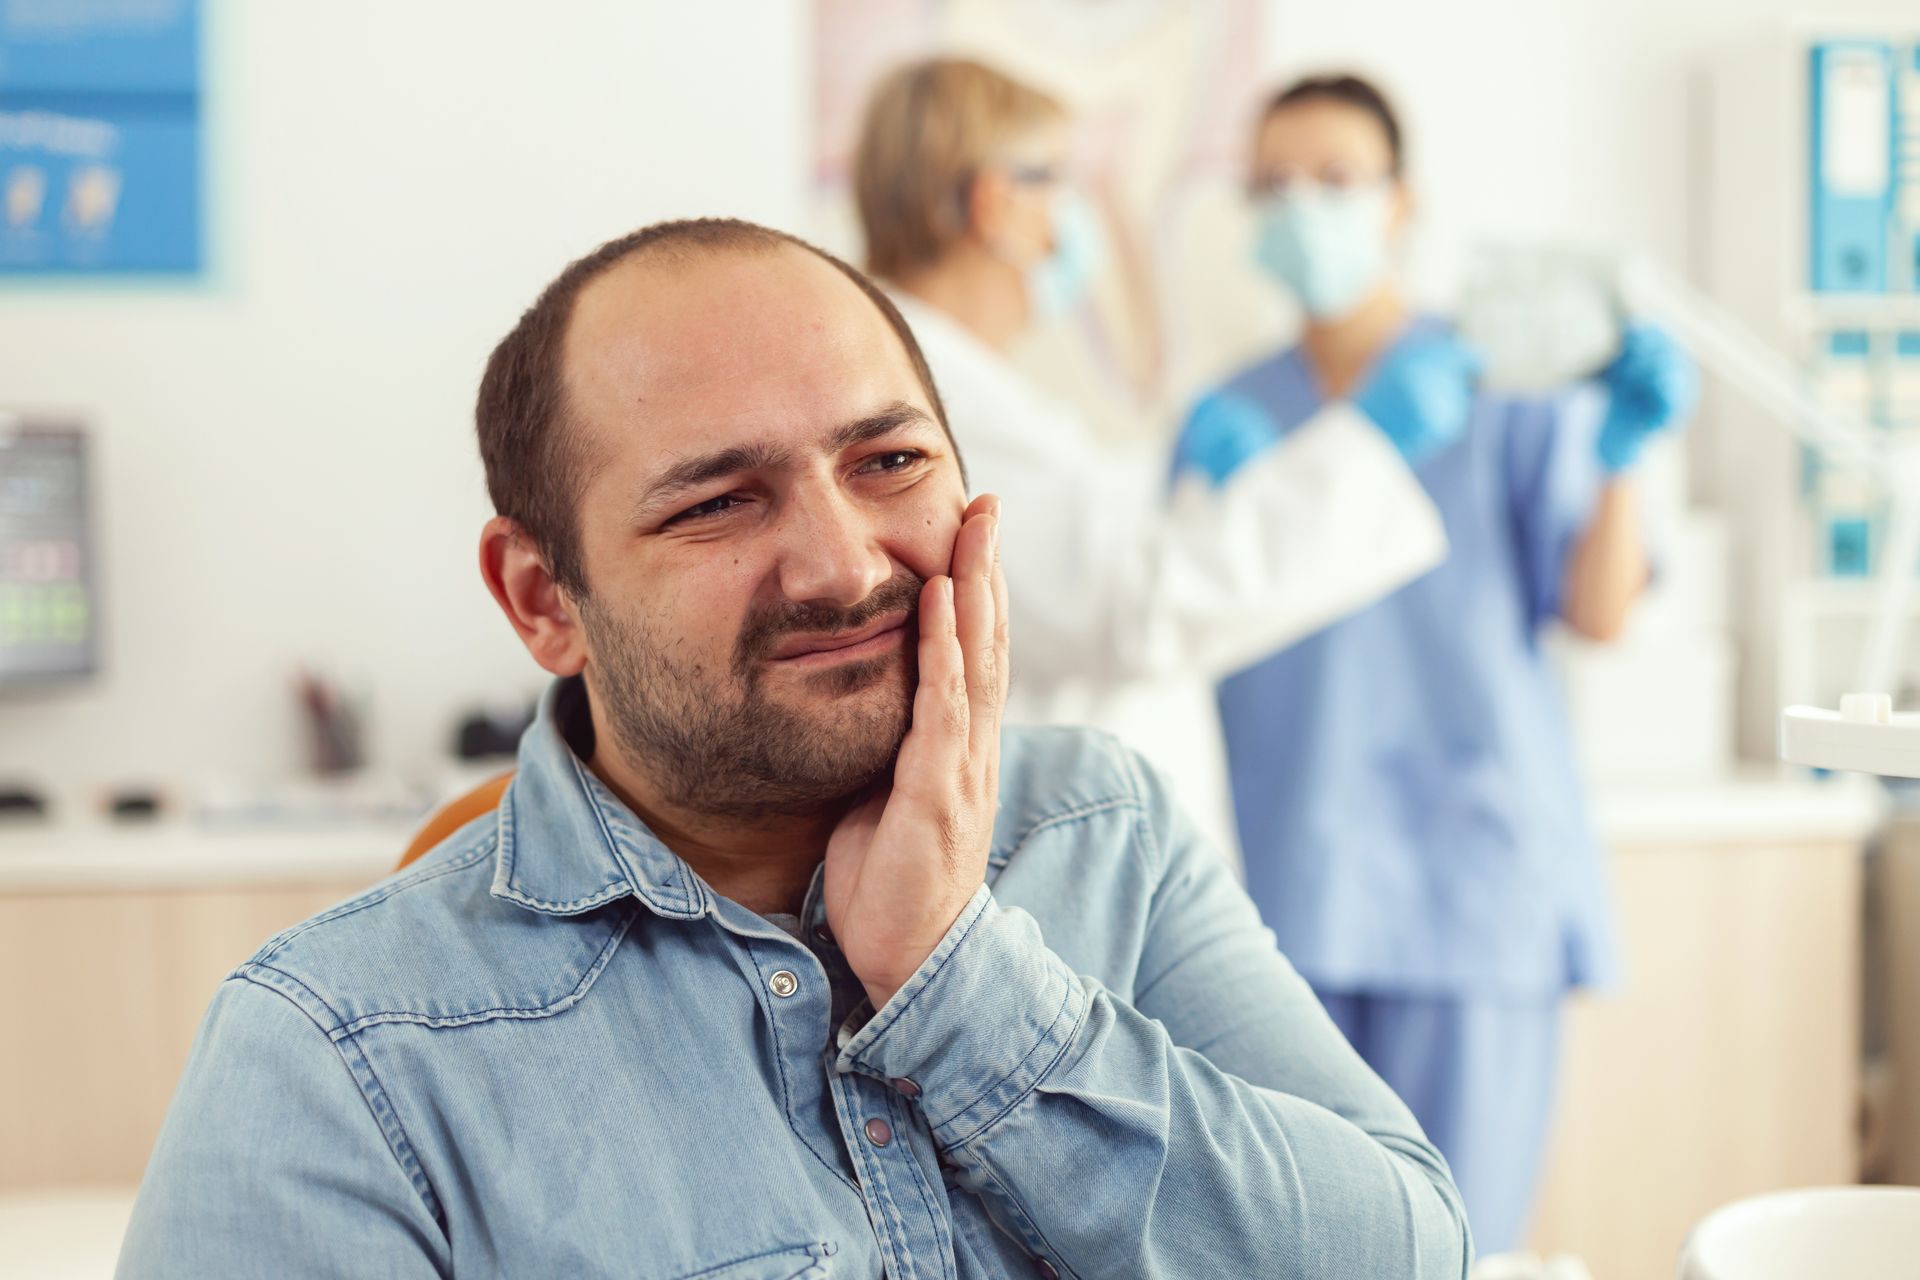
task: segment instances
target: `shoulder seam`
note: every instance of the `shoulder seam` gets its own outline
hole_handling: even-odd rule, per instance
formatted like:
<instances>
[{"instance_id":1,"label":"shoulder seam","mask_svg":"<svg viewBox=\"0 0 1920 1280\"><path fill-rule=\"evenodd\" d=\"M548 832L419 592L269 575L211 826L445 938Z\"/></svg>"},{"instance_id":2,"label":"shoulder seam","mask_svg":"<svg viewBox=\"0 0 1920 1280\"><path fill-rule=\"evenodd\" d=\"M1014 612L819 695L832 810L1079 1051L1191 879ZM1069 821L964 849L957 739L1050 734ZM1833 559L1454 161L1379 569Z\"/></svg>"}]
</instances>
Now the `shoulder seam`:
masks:
<instances>
[{"instance_id":1,"label":"shoulder seam","mask_svg":"<svg viewBox=\"0 0 1920 1280\"><path fill-rule=\"evenodd\" d=\"M266 965L287 945L304 933L321 925L371 907L404 890L465 869L482 861L492 853L497 837L489 833L475 848L444 863L423 867L396 881L366 892L289 929L270 941L263 950L255 955L250 964Z\"/></svg>"}]
</instances>

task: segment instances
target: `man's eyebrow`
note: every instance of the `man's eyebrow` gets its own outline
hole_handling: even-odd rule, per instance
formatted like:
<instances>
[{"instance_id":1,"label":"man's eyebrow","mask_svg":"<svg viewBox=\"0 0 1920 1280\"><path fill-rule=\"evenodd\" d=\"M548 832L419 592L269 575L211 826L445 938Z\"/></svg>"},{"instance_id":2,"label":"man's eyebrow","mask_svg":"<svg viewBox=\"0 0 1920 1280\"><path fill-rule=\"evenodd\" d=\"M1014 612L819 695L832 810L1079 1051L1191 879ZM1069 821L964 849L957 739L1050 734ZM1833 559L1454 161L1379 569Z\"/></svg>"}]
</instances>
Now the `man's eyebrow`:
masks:
<instances>
[{"instance_id":1,"label":"man's eyebrow","mask_svg":"<svg viewBox=\"0 0 1920 1280\"><path fill-rule=\"evenodd\" d=\"M874 439L904 427L918 425L937 425L925 412L905 401L897 401L878 412L846 424L834 430L826 439L824 447L827 452L834 453Z\"/></svg>"},{"instance_id":2,"label":"man's eyebrow","mask_svg":"<svg viewBox=\"0 0 1920 1280\"><path fill-rule=\"evenodd\" d=\"M678 494L732 474L778 466L789 460L792 451L762 442L726 448L682 459L666 468L642 493L632 507L638 519ZM897 401L875 413L837 427L823 440L822 449L833 454L907 426L938 425L923 411L905 401Z\"/></svg>"},{"instance_id":3,"label":"man's eyebrow","mask_svg":"<svg viewBox=\"0 0 1920 1280\"><path fill-rule=\"evenodd\" d=\"M729 475L780 465L791 455L786 449L762 443L730 447L686 458L669 466L643 492L634 504L634 512L642 515L677 494Z\"/></svg>"}]
</instances>

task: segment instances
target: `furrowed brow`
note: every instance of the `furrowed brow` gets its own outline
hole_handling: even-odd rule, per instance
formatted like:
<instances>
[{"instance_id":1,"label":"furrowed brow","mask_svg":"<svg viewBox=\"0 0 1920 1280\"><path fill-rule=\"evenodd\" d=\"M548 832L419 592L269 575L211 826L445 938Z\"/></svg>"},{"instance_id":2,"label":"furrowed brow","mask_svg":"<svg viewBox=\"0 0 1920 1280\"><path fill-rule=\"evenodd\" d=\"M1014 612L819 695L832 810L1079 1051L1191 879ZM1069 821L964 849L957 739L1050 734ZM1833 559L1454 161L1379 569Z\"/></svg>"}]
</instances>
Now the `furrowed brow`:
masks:
<instances>
[{"instance_id":1,"label":"furrowed brow","mask_svg":"<svg viewBox=\"0 0 1920 1280\"><path fill-rule=\"evenodd\" d=\"M731 475L779 466L792 458L790 449L763 442L726 448L681 459L667 467L641 494L632 507L636 522L641 521L683 493ZM938 425L925 412L904 401L897 401L881 410L833 429L822 442L823 450L833 454L905 427Z\"/></svg>"},{"instance_id":2,"label":"furrowed brow","mask_svg":"<svg viewBox=\"0 0 1920 1280\"><path fill-rule=\"evenodd\" d=\"M877 438L904 427L919 425L935 426L934 421L923 411L904 401L898 401L876 413L837 427L825 440L824 447L827 452L834 453Z\"/></svg>"},{"instance_id":3,"label":"furrowed brow","mask_svg":"<svg viewBox=\"0 0 1920 1280\"><path fill-rule=\"evenodd\" d=\"M666 468L642 493L634 505L635 515L644 516L687 491L731 475L778 465L789 457L789 450L767 444L750 444L730 447L682 459Z\"/></svg>"}]
</instances>

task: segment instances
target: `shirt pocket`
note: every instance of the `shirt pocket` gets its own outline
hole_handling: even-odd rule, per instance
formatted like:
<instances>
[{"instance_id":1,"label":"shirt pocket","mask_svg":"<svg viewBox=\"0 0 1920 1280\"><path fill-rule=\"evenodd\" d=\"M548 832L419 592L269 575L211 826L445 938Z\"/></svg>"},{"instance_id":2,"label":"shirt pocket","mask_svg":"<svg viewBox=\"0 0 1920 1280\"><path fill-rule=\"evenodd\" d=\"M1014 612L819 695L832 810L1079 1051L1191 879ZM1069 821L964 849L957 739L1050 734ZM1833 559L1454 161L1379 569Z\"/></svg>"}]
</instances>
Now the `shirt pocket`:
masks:
<instances>
[{"instance_id":1,"label":"shirt pocket","mask_svg":"<svg viewBox=\"0 0 1920 1280\"><path fill-rule=\"evenodd\" d=\"M834 1273L829 1261L838 1249L831 1241L813 1244L791 1246L724 1263L683 1276L680 1280L829 1280Z\"/></svg>"}]
</instances>

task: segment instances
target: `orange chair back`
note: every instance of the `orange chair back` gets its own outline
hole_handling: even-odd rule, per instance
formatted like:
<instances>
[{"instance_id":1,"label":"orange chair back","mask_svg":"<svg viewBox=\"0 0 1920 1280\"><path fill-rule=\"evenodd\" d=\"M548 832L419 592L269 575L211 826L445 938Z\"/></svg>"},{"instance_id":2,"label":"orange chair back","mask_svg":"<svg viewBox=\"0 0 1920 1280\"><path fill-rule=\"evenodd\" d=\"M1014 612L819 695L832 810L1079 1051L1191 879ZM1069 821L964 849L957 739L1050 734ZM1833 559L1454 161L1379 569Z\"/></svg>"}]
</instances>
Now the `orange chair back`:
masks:
<instances>
[{"instance_id":1,"label":"orange chair back","mask_svg":"<svg viewBox=\"0 0 1920 1280\"><path fill-rule=\"evenodd\" d=\"M481 784L435 811L412 839L395 869L406 867L465 825L498 808L505 791L512 780L515 772L510 770Z\"/></svg>"}]
</instances>

